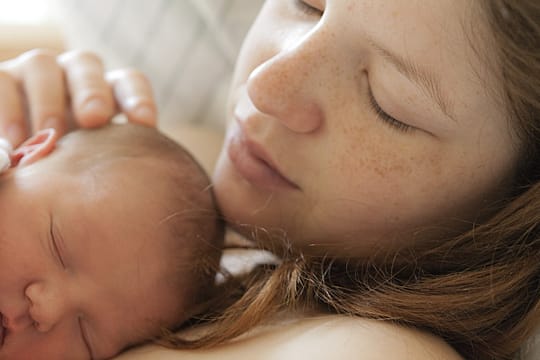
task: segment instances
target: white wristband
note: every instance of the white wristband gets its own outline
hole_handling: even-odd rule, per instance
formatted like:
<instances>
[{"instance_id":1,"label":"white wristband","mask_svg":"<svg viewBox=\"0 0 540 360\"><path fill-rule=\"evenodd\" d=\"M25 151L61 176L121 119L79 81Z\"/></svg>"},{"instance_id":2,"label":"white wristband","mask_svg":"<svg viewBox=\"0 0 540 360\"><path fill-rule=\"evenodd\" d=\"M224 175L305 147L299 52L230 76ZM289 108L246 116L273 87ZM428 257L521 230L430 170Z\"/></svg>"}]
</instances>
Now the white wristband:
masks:
<instances>
[{"instance_id":1,"label":"white wristband","mask_svg":"<svg viewBox=\"0 0 540 360\"><path fill-rule=\"evenodd\" d=\"M11 165L10 155L12 151L12 147L10 143L6 140L2 138L0 138L0 172L2 172L10 167Z\"/></svg>"}]
</instances>

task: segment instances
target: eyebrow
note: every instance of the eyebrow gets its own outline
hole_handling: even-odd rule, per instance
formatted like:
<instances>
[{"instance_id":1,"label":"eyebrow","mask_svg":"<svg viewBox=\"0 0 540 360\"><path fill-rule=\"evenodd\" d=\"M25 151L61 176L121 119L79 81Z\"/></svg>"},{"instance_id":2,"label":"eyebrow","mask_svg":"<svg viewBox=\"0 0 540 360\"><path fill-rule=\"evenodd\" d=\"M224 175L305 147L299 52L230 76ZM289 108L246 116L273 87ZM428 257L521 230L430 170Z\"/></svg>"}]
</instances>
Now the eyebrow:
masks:
<instances>
[{"instance_id":1,"label":"eyebrow","mask_svg":"<svg viewBox=\"0 0 540 360\"><path fill-rule=\"evenodd\" d=\"M453 110L453 106L448 97L442 89L440 79L432 72L428 68L423 68L416 64L408 58L401 56L382 46L373 40L368 38L369 42L381 56L396 68L400 73L419 86L438 106L445 116L456 122Z\"/></svg>"}]
</instances>

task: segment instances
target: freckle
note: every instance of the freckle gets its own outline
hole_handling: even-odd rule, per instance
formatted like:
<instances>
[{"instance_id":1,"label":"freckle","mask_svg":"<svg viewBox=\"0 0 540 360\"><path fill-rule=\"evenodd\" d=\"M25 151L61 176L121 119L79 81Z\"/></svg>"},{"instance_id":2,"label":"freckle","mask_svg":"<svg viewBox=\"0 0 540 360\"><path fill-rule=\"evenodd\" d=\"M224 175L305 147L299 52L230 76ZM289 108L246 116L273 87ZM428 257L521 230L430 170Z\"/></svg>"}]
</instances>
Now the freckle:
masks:
<instances>
[{"instance_id":1,"label":"freckle","mask_svg":"<svg viewBox=\"0 0 540 360\"><path fill-rule=\"evenodd\" d=\"M386 172L382 169L379 167L374 167L373 169L381 178L385 178L386 176Z\"/></svg>"}]
</instances>

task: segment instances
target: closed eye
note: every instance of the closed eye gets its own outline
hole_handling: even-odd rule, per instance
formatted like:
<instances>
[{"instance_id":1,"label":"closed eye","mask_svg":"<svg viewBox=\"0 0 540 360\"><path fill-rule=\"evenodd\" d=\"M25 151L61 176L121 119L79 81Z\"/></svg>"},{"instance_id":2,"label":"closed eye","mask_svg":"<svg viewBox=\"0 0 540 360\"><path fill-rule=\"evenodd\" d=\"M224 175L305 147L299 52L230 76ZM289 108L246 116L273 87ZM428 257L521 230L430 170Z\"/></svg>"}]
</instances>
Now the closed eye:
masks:
<instances>
[{"instance_id":1,"label":"closed eye","mask_svg":"<svg viewBox=\"0 0 540 360\"><path fill-rule=\"evenodd\" d=\"M379 119L396 129L403 132L409 132L416 129L415 127L411 126L400 121L391 116L382 109L376 100L370 87L368 87L368 91L369 103L372 109L375 113Z\"/></svg>"},{"instance_id":2,"label":"closed eye","mask_svg":"<svg viewBox=\"0 0 540 360\"><path fill-rule=\"evenodd\" d=\"M50 220L50 226L49 231L51 247L53 255L59 262L65 270L66 266L59 247L57 238L55 235L55 228L53 218L51 213Z\"/></svg>"}]
</instances>

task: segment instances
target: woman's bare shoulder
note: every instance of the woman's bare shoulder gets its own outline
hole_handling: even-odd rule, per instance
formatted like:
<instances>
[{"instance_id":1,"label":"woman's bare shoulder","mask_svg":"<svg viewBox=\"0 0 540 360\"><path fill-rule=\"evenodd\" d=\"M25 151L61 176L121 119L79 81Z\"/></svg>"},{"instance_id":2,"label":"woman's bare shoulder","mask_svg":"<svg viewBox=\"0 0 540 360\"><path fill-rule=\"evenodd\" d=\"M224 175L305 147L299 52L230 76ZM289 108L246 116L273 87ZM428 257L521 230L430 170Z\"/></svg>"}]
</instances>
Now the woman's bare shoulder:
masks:
<instances>
[{"instance_id":1,"label":"woman's bare shoulder","mask_svg":"<svg viewBox=\"0 0 540 360\"><path fill-rule=\"evenodd\" d=\"M458 360L462 359L452 348L439 338L420 331L380 321L339 316L323 316L290 321L261 328L252 335L226 345L211 350L197 351L177 351L153 347L139 348L118 358L123 360L172 359L212 360L217 359L242 359L279 360L283 359L312 360L333 358L338 359L398 359L431 360L435 359L448 360Z\"/></svg>"},{"instance_id":2,"label":"woman's bare shoulder","mask_svg":"<svg viewBox=\"0 0 540 360\"><path fill-rule=\"evenodd\" d=\"M458 360L462 359L450 346L440 339L429 334L416 330L381 321L334 315L303 319L284 326L277 326L274 330L267 333L261 333L259 344L265 343L269 346L259 346L259 352L263 348L270 350L263 358L269 360L289 358L299 360L309 360L333 358L338 359L391 359L398 358L404 360L431 360L435 359Z\"/></svg>"},{"instance_id":3,"label":"woman's bare shoulder","mask_svg":"<svg viewBox=\"0 0 540 360\"><path fill-rule=\"evenodd\" d=\"M458 360L462 359L448 344L441 339L428 333L386 322L374 320L341 316L326 316L313 319L306 319L298 324L293 336L289 337L290 345L287 350L297 359L325 359L329 358L350 359L380 359L425 360L441 359L448 360ZM284 358L277 355L271 359Z\"/></svg>"}]
</instances>

